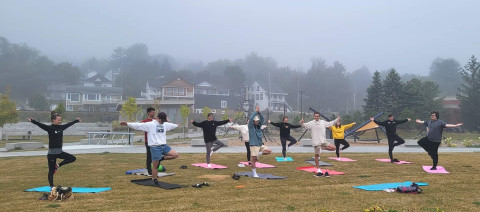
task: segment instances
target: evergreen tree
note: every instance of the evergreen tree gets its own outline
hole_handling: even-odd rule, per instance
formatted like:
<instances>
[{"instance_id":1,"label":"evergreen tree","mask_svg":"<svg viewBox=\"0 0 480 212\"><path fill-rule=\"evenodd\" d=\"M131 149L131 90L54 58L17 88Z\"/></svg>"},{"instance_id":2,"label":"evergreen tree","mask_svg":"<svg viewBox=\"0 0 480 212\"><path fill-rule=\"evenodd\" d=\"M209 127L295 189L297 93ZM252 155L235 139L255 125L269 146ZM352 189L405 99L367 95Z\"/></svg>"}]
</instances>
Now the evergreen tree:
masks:
<instances>
[{"instance_id":1,"label":"evergreen tree","mask_svg":"<svg viewBox=\"0 0 480 212\"><path fill-rule=\"evenodd\" d=\"M476 57L472 55L468 62L460 72L463 82L459 90L460 93L457 96L461 102L460 106L461 108L462 119L464 123L465 128L469 130L480 131L480 113L478 112L478 108L480 104L480 63L478 62Z\"/></svg>"},{"instance_id":2,"label":"evergreen tree","mask_svg":"<svg viewBox=\"0 0 480 212\"><path fill-rule=\"evenodd\" d=\"M363 106L365 117L368 118L382 111L383 111L383 96L384 94L383 89L383 85L381 79L379 71L375 71L372 78L372 83L367 89L366 99L364 99L365 103L365 105Z\"/></svg>"},{"instance_id":3,"label":"evergreen tree","mask_svg":"<svg viewBox=\"0 0 480 212\"><path fill-rule=\"evenodd\" d=\"M398 114L401 112L400 109L400 101L403 90L403 86L404 86L399 75L396 71L395 69L391 69L383 82L384 90L384 100L385 112L394 114Z\"/></svg>"}]
</instances>

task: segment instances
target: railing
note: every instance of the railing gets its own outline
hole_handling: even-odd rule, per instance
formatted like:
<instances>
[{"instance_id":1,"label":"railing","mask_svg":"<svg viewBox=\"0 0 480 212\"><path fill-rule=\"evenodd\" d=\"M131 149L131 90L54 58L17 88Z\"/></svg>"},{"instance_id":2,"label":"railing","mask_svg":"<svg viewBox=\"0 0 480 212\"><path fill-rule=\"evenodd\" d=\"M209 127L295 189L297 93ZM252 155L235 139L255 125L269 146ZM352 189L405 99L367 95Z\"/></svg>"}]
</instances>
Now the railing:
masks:
<instances>
[{"instance_id":1,"label":"railing","mask_svg":"<svg viewBox=\"0 0 480 212\"><path fill-rule=\"evenodd\" d=\"M133 139L134 133L116 132L87 132L88 136L88 144L91 144L94 140L98 141L97 144L104 143L107 145L110 144L108 143L118 145L119 143L123 143L131 145L133 145ZM119 139L118 136L122 136ZM116 135L118 137L115 139Z\"/></svg>"}]
</instances>

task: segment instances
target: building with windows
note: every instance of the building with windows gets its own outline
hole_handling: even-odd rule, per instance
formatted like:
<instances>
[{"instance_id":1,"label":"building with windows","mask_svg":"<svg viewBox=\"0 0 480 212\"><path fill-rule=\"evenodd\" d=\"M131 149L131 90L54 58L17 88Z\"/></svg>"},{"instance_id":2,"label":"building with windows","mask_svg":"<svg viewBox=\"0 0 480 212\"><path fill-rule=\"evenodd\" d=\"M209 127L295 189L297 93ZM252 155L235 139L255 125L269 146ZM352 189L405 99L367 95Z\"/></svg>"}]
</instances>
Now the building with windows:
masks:
<instances>
[{"instance_id":1,"label":"building with windows","mask_svg":"<svg viewBox=\"0 0 480 212\"><path fill-rule=\"evenodd\" d=\"M255 106L259 104L260 110L268 110L276 112L282 112L284 111L289 112L293 110L286 101L285 96L289 95L285 92L276 84L262 81L255 81L249 89L250 97L253 101Z\"/></svg>"}]
</instances>

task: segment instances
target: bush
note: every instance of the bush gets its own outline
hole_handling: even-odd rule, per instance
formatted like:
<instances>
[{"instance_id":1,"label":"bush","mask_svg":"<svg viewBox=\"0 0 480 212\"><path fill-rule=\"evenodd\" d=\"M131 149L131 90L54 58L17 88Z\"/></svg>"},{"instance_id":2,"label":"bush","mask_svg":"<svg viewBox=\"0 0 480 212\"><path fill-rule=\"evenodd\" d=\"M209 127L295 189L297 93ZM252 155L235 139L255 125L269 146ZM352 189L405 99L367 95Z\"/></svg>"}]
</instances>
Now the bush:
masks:
<instances>
[{"instance_id":1,"label":"bush","mask_svg":"<svg viewBox=\"0 0 480 212\"><path fill-rule=\"evenodd\" d=\"M445 139L445 143L447 146L448 147L456 147L457 145L457 143L456 145L451 137L449 137Z\"/></svg>"}]
</instances>

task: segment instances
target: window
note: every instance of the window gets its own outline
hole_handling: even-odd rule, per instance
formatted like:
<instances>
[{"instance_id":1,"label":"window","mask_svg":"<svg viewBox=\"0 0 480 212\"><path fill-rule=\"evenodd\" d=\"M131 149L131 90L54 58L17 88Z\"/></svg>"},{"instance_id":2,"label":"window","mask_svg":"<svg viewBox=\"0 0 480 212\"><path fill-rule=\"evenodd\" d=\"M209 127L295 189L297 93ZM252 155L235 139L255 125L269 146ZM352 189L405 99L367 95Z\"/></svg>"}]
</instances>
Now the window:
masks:
<instances>
[{"instance_id":1,"label":"window","mask_svg":"<svg viewBox=\"0 0 480 212\"><path fill-rule=\"evenodd\" d=\"M260 86L257 86L257 91L259 91Z\"/></svg>"},{"instance_id":2,"label":"window","mask_svg":"<svg viewBox=\"0 0 480 212\"><path fill-rule=\"evenodd\" d=\"M260 94L260 100L263 100L263 94Z\"/></svg>"},{"instance_id":3,"label":"window","mask_svg":"<svg viewBox=\"0 0 480 212\"><path fill-rule=\"evenodd\" d=\"M89 106L88 109L88 111L92 112L96 111L93 109L96 107L92 106Z\"/></svg>"},{"instance_id":4,"label":"window","mask_svg":"<svg viewBox=\"0 0 480 212\"><path fill-rule=\"evenodd\" d=\"M217 110L213 109L212 108L211 113L215 113L214 114L217 112L215 111Z\"/></svg>"},{"instance_id":5,"label":"window","mask_svg":"<svg viewBox=\"0 0 480 212\"><path fill-rule=\"evenodd\" d=\"M259 94L254 95L256 96L255 100L259 100Z\"/></svg>"},{"instance_id":6,"label":"window","mask_svg":"<svg viewBox=\"0 0 480 212\"><path fill-rule=\"evenodd\" d=\"M203 113L203 109L196 109L195 113L196 112L198 114L199 114Z\"/></svg>"},{"instance_id":7,"label":"window","mask_svg":"<svg viewBox=\"0 0 480 212\"><path fill-rule=\"evenodd\" d=\"M227 112L224 111L223 110L221 114L223 115Z\"/></svg>"},{"instance_id":8,"label":"window","mask_svg":"<svg viewBox=\"0 0 480 212\"><path fill-rule=\"evenodd\" d=\"M79 97L80 99L80 94L76 93L70 93L68 94L67 95L67 100L70 100L72 102L78 102L80 101Z\"/></svg>"},{"instance_id":9,"label":"window","mask_svg":"<svg viewBox=\"0 0 480 212\"><path fill-rule=\"evenodd\" d=\"M86 100L95 101L99 101L100 99L100 94L94 94L86 93L88 94L84 94L84 99Z\"/></svg>"},{"instance_id":10,"label":"window","mask_svg":"<svg viewBox=\"0 0 480 212\"><path fill-rule=\"evenodd\" d=\"M67 111L73 111L73 106L71 105L67 105L66 110Z\"/></svg>"},{"instance_id":11,"label":"window","mask_svg":"<svg viewBox=\"0 0 480 212\"><path fill-rule=\"evenodd\" d=\"M227 101L221 101L221 108L227 108Z\"/></svg>"},{"instance_id":12,"label":"window","mask_svg":"<svg viewBox=\"0 0 480 212\"><path fill-rule=\"evenodd\" d=\"M173 95L178 95L178 88L173 88Z\"/></svg>"},{"instance_id":13,"label":"window","mask_svg":"<svg viewBox=\"0 0 480 212\"><path fill-rule=\"evenodd\" d=\"M185 89L184 88L180 88L179 91L179 95L183 95L181 96L185 95Z\"/></svg>"},{"instance_id":14,"label":"window","mask_svg":"<svg viewBox=\"0 0 480 212\"><path fill-rule=\"evenodd\" d=\"M172 93L172 88L166 88L166 93L167 95L171 95Z\"/></svg>"}]
</instances>

